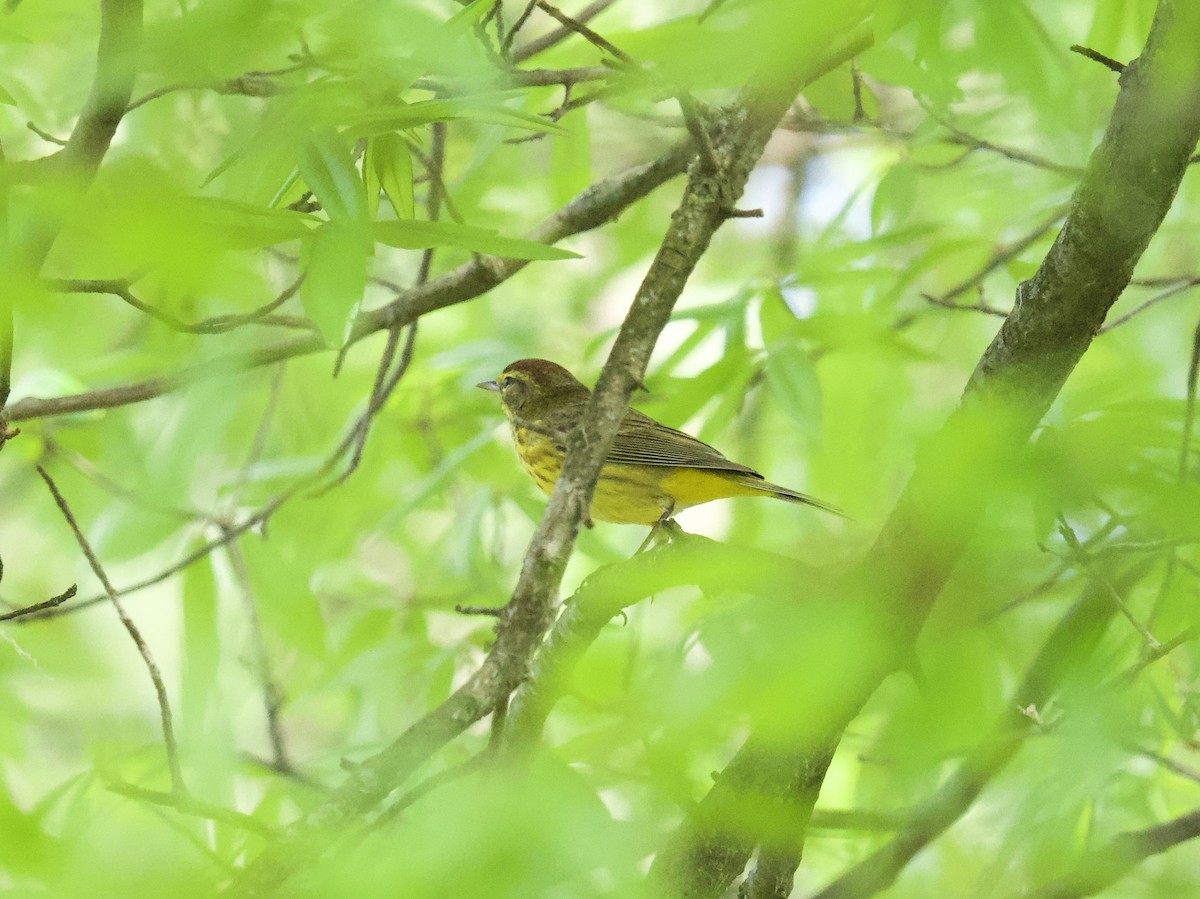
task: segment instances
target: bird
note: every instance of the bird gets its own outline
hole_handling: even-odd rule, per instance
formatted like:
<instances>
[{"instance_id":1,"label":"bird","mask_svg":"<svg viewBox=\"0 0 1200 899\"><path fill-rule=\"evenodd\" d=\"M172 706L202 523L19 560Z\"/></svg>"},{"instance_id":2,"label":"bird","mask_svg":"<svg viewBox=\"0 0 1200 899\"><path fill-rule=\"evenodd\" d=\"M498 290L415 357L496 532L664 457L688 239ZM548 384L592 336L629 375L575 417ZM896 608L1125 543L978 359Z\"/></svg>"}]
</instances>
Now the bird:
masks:
<instances>
[{"instance_id":1,"label":"bird","mask_svg":"<svg viewBox=\"0 0 1200 899\"><path fill-rule=\"evenodd\" d=\"M601 468L591 504L589 520L651 526L651 539L660 526L673 526L672 516L681 510L717 499L742 496L765 496L810 506L841 516L836 506L768 481L754 469L731 460L701 440L663 424L635 409L628 409L620 424L614 442ZM569 433L583 420L591 395L589 388L562 366L544 359L528 358L509 363L495 379L478 383L479 388L497 393L510 427L520 464L543 492L549 496L561 471Z\"/></svg>"}]
</instances>

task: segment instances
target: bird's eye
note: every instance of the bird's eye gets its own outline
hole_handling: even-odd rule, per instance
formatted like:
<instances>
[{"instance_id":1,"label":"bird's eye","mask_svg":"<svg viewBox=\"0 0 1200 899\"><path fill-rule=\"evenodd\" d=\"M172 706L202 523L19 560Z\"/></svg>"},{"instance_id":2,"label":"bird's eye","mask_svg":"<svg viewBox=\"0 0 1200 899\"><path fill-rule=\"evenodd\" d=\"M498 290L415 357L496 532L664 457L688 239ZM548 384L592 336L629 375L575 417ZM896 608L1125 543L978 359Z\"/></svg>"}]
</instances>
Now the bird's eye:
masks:
<instances>
[{"instance_id":1,"label":"bird's eye","mask_svg":"<svg viewBox=\"0 0 1200 899\"><path fill-rule=\"evenodd\" d=\"M502 377L500 381L500 385L502 389L511 386L516 380L513 376L507 375Z\"/></svg>"}]
</instances>

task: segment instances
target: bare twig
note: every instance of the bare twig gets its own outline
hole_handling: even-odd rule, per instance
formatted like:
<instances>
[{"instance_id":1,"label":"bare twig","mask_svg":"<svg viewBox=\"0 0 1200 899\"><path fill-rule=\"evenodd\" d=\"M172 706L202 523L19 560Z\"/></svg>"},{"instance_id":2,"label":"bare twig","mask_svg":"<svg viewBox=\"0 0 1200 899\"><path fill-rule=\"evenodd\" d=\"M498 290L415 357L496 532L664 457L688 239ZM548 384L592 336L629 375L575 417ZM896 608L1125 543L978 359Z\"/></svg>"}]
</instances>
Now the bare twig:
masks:
<instances>
[{"instance_id":1,"label":"bare twig","mask_svg":"<svg viewBox=\"0 0 1200 899\"><path fill-rule=\"evenodd\" d=\"M854 108L852 116L852 120L856 125L868 119L863 102L863 94L862 75L856 60L851 60L851 67L852 89L854 104Z\"/></svg>"},{"instance_id":2,"label":"bare twig","mask_svg":"<svg viewBox=\"0 0 1200 899\"><path fill-rule=\"evenodd\" d=\"M12 370L14 347L14 321L12 303L6 299L0 312L0 448L6 439L5 428L8 419L4 415L11 390Z\"/></svg>"},{"instance_id":3,"label":"bare twig","mask_svg":"<svg viewBox=\"0 0 1200 899\"><path fill-rule=\"evenodd\" d=\"M285 774L293 772L295 768L288 754L280 719L280 712L285 698L283 690L273 673L245 559L237 540L232 538L224 546L250 626L250 638L256 676L263 693L267 730L272 753L272 767L277 771Z\"/></svg>"},{"instance_id":4,"label":"bare twig","mask_svg":"<svg viewBox=\"0 0 1200 899\"><path fill-rule=\"evenodd\" d=\"M169 701L164 681L148 646L139 630L127 613L100 563L80 529L70 508L54 481L45 469L38 465L37 470L49 489L60 511L66 520L93 572L100 581L122 624L138 649L152 682L157 698L166 753L173 791L181 794L186 791L183 779Z\"/></svg>"},{"instance_id":5,"label":"bare twig","mask_svg":"<svg viewBox=\"0 0 1200 899\"><path fill-rule=\"evenodd\" d=\"M273 312L298 293L304 277L300 275L273 300L249 313L217 316L189 324L138 299L131 291L132 281L125 279L62 279L49 282L54 289L66 293L96 293L116 296L129 305L176 331L195 334L222 334L247 324L266 325L315 331L315 326L306 318L298 316L274 316Z\"/></svg>"},{"instance_id":6,"label":"bare twig","mask_svg":"<svg viewBox=\"0 0 1200 899\"><path fill-rule=\"evenodd\" d=\"M104 781L105 788L120 795L178 811L185 814L237 827L262 837L269 837L274 832L255 817L228 808L203 801L189 794L178 792L164 792L145 788L125 782L110 779Z\"/></svg>"},{"instance_id":7,"label":"bare twig","mask_svg":"<svg viewBox=\"0 0 1200 899\"><path fill-rule=\"evenodd\" d=\"M203 519L204 515L198 510L158 503L117 482L102 471L88 459L80 454L64 447L52 435L45 438L49 456L63 460L91 482L110 495L137 507L162 515L171 517L183 522L192 523Z\"/></svg>"},{"instance_id":8,"label":"bare twig","mask_svg":"<svg viewBox=\"0 0 1200 899\"><path fill-rule=\"evenodd\" d=\"M503 40L501 47L501 54L507 58L510 55L512 46L517 35L531 16L537 4L537 0L529 0L529 1Z\"/></svg>"},{"instance_id":9,"label":"bare twig","mask_svg":"<svg viewBox=\"0 0 1200 899\"><path fill-rule=\"evenodd\" d=\"M366 408L353 428L354 440L352 455L344 470L316 493L321 495L346 481L360 465L371 423L408 370L413 358L418 321L414 320L408 326L399 360L392 371L402 325L396 324L389 326L386 344L377 367L376 375ZM432 125L431 148L426 164L429 177L426 198L426 214L429 221L437 221L444 199L448 208L452 208L443 179L445 156L446 126L443 121ZM431 247L423 250L414 287L420 287L428 282L435 250Z\"/></svg>"},{"instance_id":10,"label":"bare twig","mask_svg":"<svg viewBox=\"0 0 1200 899\"><path fill-rule=\"evenodd\" d=\"M1143 670L1169 654L1177 648L1200 637L1200 626L1193 626L1183 630L1173 638L1147 649L1143 653L1143 657L1115 679L1116 684L1130 685Z\"/></svg>"},{"instance_id":11,"label":"bare twig","mask_svg":"<svg viewBox=\"0 0 1200 899\"><path fill-rule=\"evenodd\" d=\"M634 59L592 29L579 19L569 16L545 0L535 0L538 8L545 12L566 28L576 33L595 46L608 53L621 62L627 64L634 64Z\"/></svg>"},{"instance_id":12,"label":"bare twig","mask_svg":"<svg viewBox=\"0 0 1200 899\"><path fill-rule=\"evenodd\" d=\"M76 595L77 585L73 584L62 593L56 596L38 603L0 614L0 622L8 621L44 611L60 605Z\"/></svg>"},{"instance_id":13,"label":"bare twig","mask_svg":"<svg viewBox=\"0 0 1200 899\"><path fill-rule=\"evenodd\" d=\"M1193 335L1192 349L1187 379L1185 412L1180 450L1179 471L1179 481L1187 481L1189 474L1189 466L1188 462L1195 417L1197 382L1200 377L1200 322L1198 322Z\"/></svg>"},{"instance_id":14,"label":"bare twig","mask_svg":"<svg viewBox=\"0 0 1200 899\"><path fill-rule=\"evenodd\" d=\"M1079 45L1071 45L1069 48L1071 52L1076 53L1101 64L1113 71L1119 74L1124 72L1126 65L1095 50Z\"/></svg>"},{"instance_id":15,"label":"bare twig","mask_svg":"<svg viewBox=\"0 0 1200 899\"><path fill-rule=\"evenodd\" d=\"M229 495L226 508L235 510L241 503L244 492L249 483L252 470L262 457L265 451L267 439L281 391L286 367L284 363L280 363L274 372L269 389L267 403L261 416L245 461L241 467L238 479Z\"/></svg>"},{"instance_id":16,"label":"bare twig","mask_svg":"<svg viewBox=\"0 0 1200 899\"><path fill-rule=\"evenodd\" d=\"M973 274L958 284L945 291L938 298L926 297L929 301L939 305L947 305L949 301L979 286L989 274L1013 259L1039 240L1066 217L1069 207L1065 204L1056 208L1041 221L1019 238L996 249L985 264Z\"/></svg>"},{"instance_id":17,"label":"bare twig","mask_svg":"<svg viewBox=\"0 0 1200 899\"><path fill-rule=\"evenodd\" d=\"M156 89L130 102L125 111L128 113L152 101L177 92L206 90L221 95L260 98L271 97L291 89L274 80L279 76L297 72L311 67L311 62L306 61L292 66L270 72L249 72L231 79L199 80L176 83Z\"/></svg>"},{"instance_id":18,"label":"bare twig","mask_svg":"<svg viewBox=\"0 0 1200 899\"><path fill-rule=\"evenodd\" d=\"M456 604L454 608L457 613L470 616L488 616L497 618L501 617L505 610L505 606L487 606Z\"/></svg>"},{"instance_id":19,"label":"bare twig","mask_svg":"<svg viewBox=\"0 0 1200 899\"><path fill-rule=\"evenodd\" d=\"M976 311L1002 318L1006 318L1010 311L986 304L982 290L979 290L977 302L970 304L963 304L923 292L919 295L928 302L943 308L962 311Z\"/></svg>"},{"instance_id":20,"label":"bare twig","mask_svg":"<svg viewBox=\"0 0 1200 899\"><path fill-rule=\"evenodd\" d=\"M1145 650L1152 653L1162 645L1134 616L1118 590L1104 574L1096 571L1069 523L1060 514L1058 529L1072 552L1072 556L1080 562L1084 572L1088 577L1097 581L1105 590L1118 609L1130 624L1141 636Z\"/></svg>"},{"instance_id":21,"label":"bare twig","mask_svg":"<svg viewBox=\"0 0 1200 899\"><path fill-rule=\"evenodd\" d=\"M1177 281L1170 287L1151 297L1130 311L1105 324L1097 333L1104 333L1124 324L1147 309L1167 299L1192 288L1200 283L1200 278L1193 277Z\"/></svg>"},{"instance_id":22,"label":"bare twig","mask_svg":"<svg viewBox=\"0 0 1200 899\"><path fill-rule=\"evenodd\" d=\"M60 146L64 146L68 143L66 139L58 137L38 127L33 121L26 121L26 128L46 142Z\"/></svg>"},{"instance_id":23,"label":"bare twig","mask_svg":"<svg viewBox=\"0 0 1200 899\"><path fill-rule=\"evenodd\" d=\"M575 32L571 29L564 26L560 27L538 38L532 40L513 51L511 55L513 62L518 63L522 62L561 42ZM586 23L614 4L617 0L596 0L573 18L578 23Z\"/></svg>"}]
</instances>

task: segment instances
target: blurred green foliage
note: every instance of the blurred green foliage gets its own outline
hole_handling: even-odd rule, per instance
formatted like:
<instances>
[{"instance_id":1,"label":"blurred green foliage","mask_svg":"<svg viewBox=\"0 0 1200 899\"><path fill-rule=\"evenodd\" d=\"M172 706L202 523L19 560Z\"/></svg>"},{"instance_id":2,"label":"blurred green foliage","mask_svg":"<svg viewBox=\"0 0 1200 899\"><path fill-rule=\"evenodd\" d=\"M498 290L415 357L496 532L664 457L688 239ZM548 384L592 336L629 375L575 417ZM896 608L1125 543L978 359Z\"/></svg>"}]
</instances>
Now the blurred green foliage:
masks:
<instances>
[{"instance_id":1,"label":"blurred green foliage","mask_svg":"<svg viewBox=\"0 0 1200 899\"><path fill-rule=\"evenodd\" d=\"M838 16L820 3L749 0L617 3L590 24L649 69L539 87L506 76L490 1L149 2L134 102L88 194L62 211L61 232L39 277L15 270L7 287L16 325L12 400L75 394L185 371L200 376L148 402L30 420L0 454L0 595L11 608L41 601L78 581L82 601L100 590L33 465L49 467L118 589L196 560L125 600L169 684L186 781L195 797L279 829L342 780L341 760L368 757L441 701L478 665L492 638L491 619L458 615L454 606L504 604L545 501L517 466L494 398L473 388L517 357L547 356L592 381L679 195L674 181L599 228L550 247L522 236L591 183L657 157L684 134L674 91L726 104L751 74L813 64ZM1116 75L1066 49L1077 42L1122 60L1138 53L1154 9L1150 0L1057 3L883 0L874 5L872 47L812 84L772 143L740 203L765 217L730 221L704 257L657 349L637 406L782 482L847 508L847 523L783 504L743 499L687 512L679 523L748 552L716 585L699 585L683 567L603 629L547 723L546 752L516 778L471 765L331 841L338 850L287 887L291 896L638 896L643 869L753 725L787 739L822 724L838 660L880 651L878 634L821 603L823 578L794 571L841 572L866 550L911 470L917 450L953 407L999 317L1042 258L1117 91ZM1014 703L1013 689L1055 623L1088 585L1109 578L1120 606L1093 655L1038 717L1024 748L961 820L902 874L889 896L1009 896L1061 874L1082 850L1197 805L1198 445L1184 443L1185 398L1196 306L1190 293L1158 297L1197 275L1199 201L1188 180L1113 318L1157 302L1097 339L1020 460L980 475L1005 484L925 629L908 671L889 678L846 732L827 779L797 885L806 895L887 840L889 829L822 827L821 810L900 813L927 798ZM12 895L212 895L264 841L236 820L212 821L112 791L113 784L169 788L155 699L135 648L104 603L62 617L0 625L0 890ZM91 81L98 25L94 4L24 0L0 20L0 136L7 161L44 157L70 131ZM306 335L337 348L354 316L413 284L428 246L434 279L483 252L536 261L483 296L422 317L410 367L371 426L359 468L342 484L318 494L314 478L367 406L386 335L377 333L350 347L335 379L335 349L248 368L245 356ZM267 321L209 333L184 333L107 293L60 291L58 279L127 279L130 294L176 323L249 315L282 294L304 271L304 284ZM1190 844L1146 862L1112 896L1188 895L1200 890L1200 850ZM566 595L600 565L621 564L645 536L640 529L603 525L582 534L563 587ZM18 242L64 195L53 178L6 186L7 239ZM520 63L523 70L596 67L607 54L575 35ZM489 742L482 723L427 761L419 780L463 766ZM283 495L287 500L228 547L212 544ZM535 11L513 48L558 25ZM445 160L432 166L434 122L446 123ZM431 184L448 200L438 222L427 221ZM499 20L510 29L526 4L507 0ZM275 746L266 710L278 702Z\"/></svg>"}]
</instances>

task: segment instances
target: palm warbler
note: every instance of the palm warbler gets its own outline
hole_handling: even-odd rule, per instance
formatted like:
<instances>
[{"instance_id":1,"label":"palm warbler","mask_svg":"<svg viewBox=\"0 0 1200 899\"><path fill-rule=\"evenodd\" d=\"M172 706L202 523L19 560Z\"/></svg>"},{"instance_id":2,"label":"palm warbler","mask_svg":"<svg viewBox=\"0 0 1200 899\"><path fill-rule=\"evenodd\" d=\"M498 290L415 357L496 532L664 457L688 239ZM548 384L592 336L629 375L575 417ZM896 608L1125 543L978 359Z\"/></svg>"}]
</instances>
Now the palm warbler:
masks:
<instances>
[{"instance_id":1,"label":"palm warbler","mask_svg":"<svg viewBox=\"0 0 1200 899\"><path fill-rule=\"evenodd\" d=\"M591 518L608 522L653 525L666 523L675 512L716 499L739 496L771 496L841 514L836 508L804 494L767 482L757 471L730 460L702 441L662 424L632 408L626 413L599 476L590 510ZM563 367L543 359L523 359L508 365L496 380L483 382L476 386L498 393L512 430L516 450L523 467L546 494L550 493L562 469L567 435L580 423L589 401L590 390Z\"/></svg>"}]
</instances>

